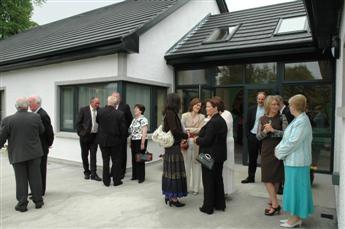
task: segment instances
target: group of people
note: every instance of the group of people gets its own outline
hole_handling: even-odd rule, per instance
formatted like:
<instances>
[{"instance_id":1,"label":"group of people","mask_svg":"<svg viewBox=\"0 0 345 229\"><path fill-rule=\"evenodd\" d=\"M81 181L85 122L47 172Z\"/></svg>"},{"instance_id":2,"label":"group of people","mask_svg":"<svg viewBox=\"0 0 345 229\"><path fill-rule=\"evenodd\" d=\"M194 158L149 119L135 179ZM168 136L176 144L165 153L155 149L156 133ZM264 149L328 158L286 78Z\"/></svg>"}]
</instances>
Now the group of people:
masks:
<instances>
[{"instance_id":1,"label":"group of people","mask_svg":"<svg viewBox=\"0 0 345 229\"><path fill-rule=\"evenodd\" d=\"M116 186L123 184L122 180L125 176L127 160L127 138L131 135L130 147L132 151L132 180L136 180L140 183L144 182L145 178L145 161L136 161L136 154L145 154L147 146L147 140L148 120L144 117L145 106L141 104L135 104L133 112L135 117L133 118L129 105L121 102L121 96L118 92L114 92L107 99L107 105L100 109L100 101L98 97L91 98L89 105L81 108L80 109L76 123L77 132L80 138L81 152L84 170L84 178L103 182L105 186L110 186L111 178L113 181L113 185ZM103 163L103 170L102 179L97 175L96 156L98 144L102 153ZM113 163L110 169L110 161ZM90 164L88 159L90 154Z\"/></svg>"},{"instance_id":2,"label":"group of people","mask_svg":"<svg viewBox=\"0 0 345 229\"><path fill-rule=\"evenodd\" d=\"M197 97L190 101L188 112L184 113L180 119L178 115L181 107L181 99L177 94L173 93L167 95L164 111L163 131L172 133L174 140L173 145L165 148L163 159L162 192L165 197L165 203L179 208L186 205L178 200L189 193L198 195L202 180L204 197L200 211L207 214L213 214L214 210L225 211L226 205L225 198L234 192L234 147L232 114L225 109L223 100L219 97L214 97L206 101L206 117L201 112L202 101ZM284 182L283 209L292 215L289 219L281 220L280 225L284 227L296 227L314 211L311 189L310 178L312 129L309 119L305 112L307 103L306 98L302 95L296 95L290 98L287 106L279 95L266 96L264 92L258 92L257 97L257 105L249 109L246 125L249 158L248 177L242 183L254 183L258 155L261 151L261 163L262 181L265 185L269 196L268 206L263 213L269 217L280 213L281 208L277 199L277 190ZM76 124L77 132L80 137L81 154L84 168L84 178L103 182L108 187L113 179L113 186L121 185L125 174L127 159L127 138L131 136L130 146L132 151L132 179L141 183L145 181L145 163L134 156L146 153L147 144L148 120L144 117L145 105L137 104L133 108L134 119L128 105L121 102L121 96L117 91L107 98L107 106L100 108L100 98L92 97L89 105L80 109ZM16 195L18 202L14 209L23 212L27 210L28 182L36 208L41 208L44 203L42 197L45 193L47 156L54 139L54 135L49 116L41 106L41 99L38 95L27 98L17 98L16 103L17 113L3 119L1 123L0 140L0 148L8 141L9 159L14 168L16 181ZM200 153L209 154L214 162L212 167L208 168L196 161ZM101 179L97 174L96 155L98 144L102 153L103 163L103 174ZM112 167L108 166L111 159ZM32 112L27 112L29 107ZM88 159L90 154L90 164Z\"/></svg>"},{"instance_id":3,"label":"group of people","mask_svg":"<svg viewBox=\"0 0 345 229\"><path fill-rule=\"evenodd\" d=\"M2 148L8 139L8 151L9 160L14 169L16 184L16 197L18 202L14 209L21 212L27 211L28 199L28 195L32 195L31 198L35 204L35 208L41 208L44 204L43 197L46 191L47 157L49 151L49 147L53 144L54 138L54 134L49 115L41 106L43 100L38 96L31 96L28 98L21 97L16 100L15 106L18 111L13 115L8 116L1 121L0 138L0 148ZM30 186L31 194L28 194L28 183ZM29 107L32 112L27 112Z\"/></svg>"},{"instance_id":4,"label":"group of people","mask_svg":"<svg viewBox=\"0 0 345 229\"><path fill-rule=\"evenodd\" d=\"M163 168L162 189L165 199L165 203L171 206L182 207L186 204L179 202L179 198L184 197L189 193L195 194L199 193L200 176L204 189L204 200L200 211L207 214L213 214L215 210L224 211L226 207L225 200L226 193L231 194L234 189L233 169L234 161L234 146L232 132L232 117L230 112L225 110L223 100L217 96L206 101L206 109L207 117L200 114L201 102L197 97L190 102L188 113L182 114L181 122L178 115L182 101L177 94L168 94L166 103L163 126L165 132L171 131L174 137L174 145L165 149ZM265 185L269 196L268 207L264 209L264 214L268 216L279 214L281 209L277 199L277 192L280 185L284 184L283 209L291 213L291 217L280 221L280 226L290 228L302 225L302 219L306 218L314 211L310 179L312 128L308 117L305 112L307 104L306 97L299 94L290 98L287 106L280 95L271 95L267 97L264 92L257 92L257 105L249 109L246 125L247 129L248 149L249 156L248 177L242 181L243 184L255 182L255 174L259 151L261 155L261 163L262 181ZM196 159L200 153L208 153L214 161L213 168L208 168L198 163ZM188 148L182 146L181 142L188 140Z\"/></svg>"}]
</instances>

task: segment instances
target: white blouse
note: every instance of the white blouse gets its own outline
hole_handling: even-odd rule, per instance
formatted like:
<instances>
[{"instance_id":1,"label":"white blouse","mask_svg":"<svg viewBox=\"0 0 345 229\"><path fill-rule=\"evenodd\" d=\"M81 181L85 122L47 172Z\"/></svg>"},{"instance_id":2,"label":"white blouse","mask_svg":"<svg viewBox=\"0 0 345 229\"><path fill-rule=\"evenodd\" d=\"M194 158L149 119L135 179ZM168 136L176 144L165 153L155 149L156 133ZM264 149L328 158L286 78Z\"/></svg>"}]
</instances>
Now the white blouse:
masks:
<instances>
[{"instance_id":1,"label":"white blouse","mask_svg":"<svg viewBox=\"0 0 345 229\"><path fill-rule=\"evenodd\" d=\"M147 118L142 115L140 117L136 118L133 119L131 124L129 128L129 130L132 136L131 139L134 140L141 140L142 136L142 129L143 127L148 125L148 121Z\"/></svg>"}]
</instances>

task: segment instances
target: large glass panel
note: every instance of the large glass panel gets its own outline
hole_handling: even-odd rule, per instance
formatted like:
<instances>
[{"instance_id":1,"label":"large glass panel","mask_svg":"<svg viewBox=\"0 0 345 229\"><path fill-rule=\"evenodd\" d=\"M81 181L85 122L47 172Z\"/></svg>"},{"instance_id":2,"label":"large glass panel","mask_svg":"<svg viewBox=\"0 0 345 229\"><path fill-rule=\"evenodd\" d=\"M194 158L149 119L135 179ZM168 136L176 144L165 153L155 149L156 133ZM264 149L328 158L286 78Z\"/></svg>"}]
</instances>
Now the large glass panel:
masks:
<instances>
[{"instance_id":1,"label":"large glass panel","mask_svg":"<svg viewBox=\"0 0 345 229\"><path fill-rule=\"evenodd\" d=\"M178 71L177 74L177 84L180 85L194 85L205 84L207 83L207 79L206 72L204 69L201 69L197 70L186 70Z\"/></svg>"},{"instance_id":2,"label":"large glass panel","mask_svg":"<svg viewBox=\"0 0 345 229\"><path fill-rule=\"evenodd\" d=\"M276 71L276 63L263 63L261 64L247 64L246 67L246 74L245 78L246 83L255 84L267 84L276 81Z\"/></svg>"},{"instance_id":3,"label":"large glass panel","mask_svg":"<svg viewBox=\"0 0 345 229\"><path fill-rule=\"evenodd\" d=\"M182 110L181 108L182 113L187 112L188 110L189 105L190 101L194 98L199 98L199 90L195 88L196 89L179 89L176 91L179 95L182 100Z\"/></svg>"},{"instance_id":4,"label":"large glass panel","mask_svg":"<svg viewBox=\"0 0 345 229\"><path fill-rule=\"evenodd\" d=\"M0 91L0 123L1 121L5 116L5 112L4 101L4 92L2 91Z\"/></svg>"},{"instance_id":5,"label":"large glass panel","mask_svg":"<svg viewBox=\"0 0 345 229\"><path fill-rule=\"evenodd\" d=\"M61 118L60 116L61 121L60 122L62 131L63 130L73 130L74 128L74 92L73 87L64 87L60 89L61 95Z\"/></svg>"},{"instance_id":6,"label":"large glass panel","mask_svg":"<svg viewBox=\"0 0 345 229\"><path fill-rule=\"evenodd\" d=\"M232 65L230 66L218 66L215 78L215 84L218 85L216 86L221 85L239 84L243 83L243 75L244 71L243 70L244 66L242 65Z\"/></svg>"},{"instance_id":7,"label":"large glass panel","mask_svg":"<svg viewBox=\"0 0 345 229\"><path fill-rule=\"evenodd\" d=\"M167 94L167 90L162 88L163 89L156 89L157 95L157 121L156 119L158 127L162 122L163 120L163 116L162 112L165 106L166 98Z\"/></svg>"},{"instance_id":8,"label":"large glass panel","mask_svg":"<svg viewBox=\"0 0 345 229\"><path fill-rule=\"evenodd\" d=\"M126 84L126 102L130 107L133 114L133 109L135 104L143 104L145 107L145 111L144 115L149 121L150 123L151 117L151 105L150 107L151 101L151 88L148 86L133 84Z\"/></svg>"},{"instance_id":9,"label":"large glass panel","mask_svg":"<svg viewBox=\"0 0 345 229\"><path fill-rule=\"evenodd\" d=\"M332 63L329 61L313 61L315 62L311 62L291 63L285 64L285 80L314 80L331 79L331 75Z\"/></svg>"},{"instance_id":10,"label":"large glass panel","mask_svg":"<svg viewBox=\"0 0 345 229\"><path fill-rule=\"evenodd\" d=\"M244 96L244 92L242 87L238 87L234 88L220 88L216 89L216 96L218 96L222 98L224 102L225 106L225 109L230 111L232 115L233 119L233 133L235 144L235 162L238 163L242 163L243 147L243 135L244 121L243 110Z\"/></svg>"},{"instance_id":11,"label":"large glass panel","mask_svg":"<svg viewBox=\"0 0 345 229\"><path fill-rule=\"evenodd\" d=\"M78 88L78 108L80 108L89 104L90 102L90 98L95 97L99 97L101 104L102 107L106 105L107 103L107 97L111 95L113 91L117 91L117 83L108 83L106 84L90 84L77 86Z\"/></svg>"},{"instance_id":12,"label":"large glass panel","mask_svg":"<svg viewBox=\"0 0 345 229\"><path fill-rule=\"evenodd\" d=\"M296 94L302 94L307 97L308 107L307 114L311 122L313 129L313 138L312 147L313 165L317 166L318 170L330 171L332 138L332 133L331 126L333 114L332 113L332 86L328 84L324 85L283 85L283 93L284 99L289 100L287 99Z\"/></svg>"},{"instance_id":13,"label":"large glass panel","mask_svg":"<svg viewBox=\"0 0 345 229\"><path fill-rule=\"evenodd\" d=\"M289 33L293 32L306 31L307 27L307 20L306 16L301 16L299 17L285 18L281 19L280 23L278 25L279 27L276 32L277 34L282 33Z\"/></svg>"}]
</instances>

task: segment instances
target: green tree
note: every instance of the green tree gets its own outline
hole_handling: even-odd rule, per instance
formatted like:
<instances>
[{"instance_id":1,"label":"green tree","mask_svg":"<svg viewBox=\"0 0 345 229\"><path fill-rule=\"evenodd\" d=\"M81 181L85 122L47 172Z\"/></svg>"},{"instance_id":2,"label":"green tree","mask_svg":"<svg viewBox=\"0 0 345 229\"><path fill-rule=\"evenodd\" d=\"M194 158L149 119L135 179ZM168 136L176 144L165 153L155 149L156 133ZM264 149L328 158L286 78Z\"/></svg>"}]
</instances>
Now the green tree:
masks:
<instances>
[{"instance_id":1,"label":"green tree","mask_svg":"<svg viewBox=\"0 0 345 229\"><path fill-rule=\"evenodd\" d=\"M31 20L33 9L33 4L39 5L45 2L45 0L0 0L0 39L5 39L5 38L13 35L30 28L37 26L37 23Z\"/></svg>"}]
</instances>

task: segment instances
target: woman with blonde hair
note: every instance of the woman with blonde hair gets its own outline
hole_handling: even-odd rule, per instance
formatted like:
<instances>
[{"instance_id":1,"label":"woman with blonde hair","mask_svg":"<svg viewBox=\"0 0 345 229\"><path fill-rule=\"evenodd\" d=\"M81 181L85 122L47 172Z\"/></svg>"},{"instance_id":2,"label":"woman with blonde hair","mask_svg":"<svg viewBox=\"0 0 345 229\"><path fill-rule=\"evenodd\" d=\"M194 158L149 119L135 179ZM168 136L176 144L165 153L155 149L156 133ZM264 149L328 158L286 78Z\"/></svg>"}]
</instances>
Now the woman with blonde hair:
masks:
<instances>
[{"instance_id":1,"label":"woman with blonde hair","mask_svg":"<svg viewBox=\"0 0 345 229\"><path fill-rule=\"evenodd\" d=\"M308 117L305 112L306 111L307 101L304 95L299 94L289 98L289 105L291 113L295 118L294 119L285 130L282 140L275 148L275 156L280 160L284 160L285 179L283 201L283 210L291 213L291 218L280 221L280 226L290 228L302 225L302 220L308 217L314 210L310 178L310 167L312 160L311 148L312 138L312 128Z\"/></svg>"},{"instance_id":2,"label":"woman with blonde hair","mask_svg":"<svg viewBox=\"0 0 345 229\"><path fill-rule=\"evenodd\" d=\"M202 114L200 114L201 102L199 98L195 98L190 101L189 107L189 111L183 114L181 120L183 126L187 132L189 136L188 141L188 149L182 150L185 165L187 181L187 185L188 191L195 195L198 194L201 182L201 165L195 160L198 155L199 151L199 147L195 144L194 139L199 133L205 122L205 116Z\"/></svg>"},{"instance_id":3,"label":"woman with blonde hair","mask_svg":"<svg viewBox=\"0 0 345 229\"><path fill-rule=\"evenodd\" d=\"M265 209L265 215L272 216L280 213L281 208L277 200L277 192L279 184L283 182L284 176L283 163L274 156L274 150L281 140L284 132L288 124L287 120L285 116L280 114L280 108L279 97L271 95L267 97L264 103L265 115L260 118L256 138L262 142L261 151L261 164L262 182L264 182L269 196L269 208Z\"/></svg>"}]
</instances>

